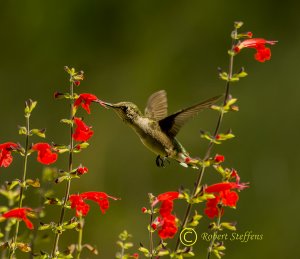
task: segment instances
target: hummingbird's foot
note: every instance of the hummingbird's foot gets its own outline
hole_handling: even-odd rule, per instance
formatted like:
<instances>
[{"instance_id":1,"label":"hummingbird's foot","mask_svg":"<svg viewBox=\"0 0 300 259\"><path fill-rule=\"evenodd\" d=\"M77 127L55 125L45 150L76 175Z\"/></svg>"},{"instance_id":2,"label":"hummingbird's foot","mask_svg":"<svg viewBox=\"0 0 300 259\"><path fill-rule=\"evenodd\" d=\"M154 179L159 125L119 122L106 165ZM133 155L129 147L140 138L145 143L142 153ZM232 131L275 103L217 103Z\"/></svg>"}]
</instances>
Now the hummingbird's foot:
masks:
<instances>
[{"instance_id":1,"label":"hummingbird's foot","mask_svg":"<svg viewBox=\"0 0 300 259\"><path fill-rule=\"evenodd\" d=\"M156 164L158 167L162 167L164 168L166 163L165 163L166 161L169 165L170 163L170 162L167 157L163 157L163 159L159 154L156 159Z\"/></svg>"}]
</instances>

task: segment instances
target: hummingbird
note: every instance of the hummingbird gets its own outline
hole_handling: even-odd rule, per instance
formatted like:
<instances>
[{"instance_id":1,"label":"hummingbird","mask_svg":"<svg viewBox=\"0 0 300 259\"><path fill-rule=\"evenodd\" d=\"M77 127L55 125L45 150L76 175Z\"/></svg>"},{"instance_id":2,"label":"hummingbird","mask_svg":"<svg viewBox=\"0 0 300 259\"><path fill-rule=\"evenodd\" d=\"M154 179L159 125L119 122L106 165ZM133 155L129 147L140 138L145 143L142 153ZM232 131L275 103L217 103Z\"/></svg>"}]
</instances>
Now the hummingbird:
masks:
<instances>
[{"instance_id":1,"label":"hummingbird","mask_svg":"<svg viewBox=\"0 0 300 259\"><path fill-rule=\"evenodd\" d=\"M167 99L167 95L165 90L161 90L152 94L148 99L144 114L140 110L133 102L120 102L115 104L104 102L103 103L106 107L111 107L124 122L133 129L140 139L143 144L151 151L157 155L156 160L156 165L160 167L165 167L165 161L169 162L168 158L174 159L184 166L187 167L186 159L190 158L189 154L183 146L177 139L176 136L184 124L191 118L204 109L209 108L222 97L220 96L216 96L202 102L176 112L170 115L167 115L168 104Z\"/></svg>"}]
</instances>

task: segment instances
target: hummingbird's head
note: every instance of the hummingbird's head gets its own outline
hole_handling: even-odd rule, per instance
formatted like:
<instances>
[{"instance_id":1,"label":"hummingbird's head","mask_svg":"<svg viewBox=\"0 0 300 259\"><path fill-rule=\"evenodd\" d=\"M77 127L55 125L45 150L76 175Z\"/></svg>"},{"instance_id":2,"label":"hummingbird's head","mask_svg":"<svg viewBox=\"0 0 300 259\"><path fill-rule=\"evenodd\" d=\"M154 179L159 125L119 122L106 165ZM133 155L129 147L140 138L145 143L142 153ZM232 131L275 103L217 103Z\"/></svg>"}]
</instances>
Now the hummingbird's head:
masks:
<instances>
[{"instance_id":1,"label":"hummingbird's head","mask_svg":"<svg viewBox=\"0 0 300 259\"><path fill-rule=\"evenodd\" d=\"M104 103L107 107L111 107L124 122L131 122L137 117L142 115L142 114L138 108L134 103L128 102L121 102L114 104L108 103Z\"/></svg>"}]
</instances>

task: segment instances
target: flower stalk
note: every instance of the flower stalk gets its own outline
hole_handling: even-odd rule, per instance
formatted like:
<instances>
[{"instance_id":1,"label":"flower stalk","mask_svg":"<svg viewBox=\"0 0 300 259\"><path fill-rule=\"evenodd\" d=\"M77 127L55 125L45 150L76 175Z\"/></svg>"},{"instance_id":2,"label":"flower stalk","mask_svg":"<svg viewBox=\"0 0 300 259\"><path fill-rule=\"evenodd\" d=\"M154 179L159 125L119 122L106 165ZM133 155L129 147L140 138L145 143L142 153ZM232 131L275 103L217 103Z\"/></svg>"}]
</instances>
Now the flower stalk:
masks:
<instances>
[{"instance_id":1,"label":"flower stalk","mask_svg":"<svg viewBox=\"0 0 300 259\"><path fill-rule=\"evenodd\" d=\"M23 172L22 180L19 197L18 206L19 210L22 206L23 202L23 194L25 190L26 183L27 167L29 152L29 144L30 124L30 112L26 113L25 111L26 124L26 128L25 147L24 159ZM18 236L20 220L17 220L16 225L15 232L9 252L9 259L12 259L15 253L16 247L15 243L16 244ZM26 105L27 106L28 106L27 102Z\"/></svg>"},{"instance_id":2,"label":"flower stalk","mask_svg":"<svg viewBox=\"0 0 300 259\"><path fill-rule=\"evenodd\" d=\"M79 227L78 232L78 239L77 250L77 254L76 258L79 259L80 259L81 254L82 250L82 240L83 232L84 220L81 215L79 218L78 229Z\"/></svg>"},{"instance_id":3,"label":"flower stalk","mask_svg":"<svg viewBox=\"0 0 300 259\"><path fill-rule=\"evenodd\" d=\"M218 231L219 228L220 230L220 225L222 214L222 209L220 206L218 209L218 213L217 224L215 228L215 229L212 240L211 241L207 251L207 259L210 259L211 254L213 249L213 245L214 246Z\"/></svg>"},{"instance_id":4,"label":"flower stalk","mask_svg":"<svg viewBox=\"0 0 300 259\"><path fill-rule=\"evenodd\" d=\"M235 44L236 41L234 37L232 39L230 56L229 63L229 68L228 77L226 81L225 92L223 103L223 106L226 106L229 97L230 89L230 84L232 77L233 71L233 67L234 55L233 51ZM197 191L201 185L202 180L206 167L204 162L199 172L198 177L195 183L192 195L194 198L197 193ZM190 202L187 207L185 215L179 233L185 228L189 219L191 210L192 209L192 205ZM223 119L224 114L224 110L221 110L218 118L215 130L213 135L214 139L216 138L219 132ZM203 161L206 161L210 157L212 149L215 143L212 139L209 143L207 150L204 157ZM175 252L176 251L180 248L180 241L179 237L178 237L175 248ZM237 29L236 27L233 33L235 36L237 33Z\"/></svg>"},{"instance_id":5,"label":"flower stalk","mask_svg":"<svg viewBox=\"0 0 300 259\"><path fill-rule=\"evenodd\" d=\"M68 179L66 185L65 193L65 197L61 208L60 219L59 217L58 227L61 226L64 220L65 211L66 209L66 205L69 199L70 190L71 186L71 179ZM73 123L71 123L70 126L70 138L69 151L68 168L68 172L71 173L73 169L73 153L74 143L72 135L73 135ZM73 105L74 107L74 84L71 76L70 75L70 121L72 121L74 116ZM58 250L58 246L59 240L61 233L57 232L55 235L53 247L51 255L51 258L56 258L56 255Z\"/></svg>"}]
</instances>

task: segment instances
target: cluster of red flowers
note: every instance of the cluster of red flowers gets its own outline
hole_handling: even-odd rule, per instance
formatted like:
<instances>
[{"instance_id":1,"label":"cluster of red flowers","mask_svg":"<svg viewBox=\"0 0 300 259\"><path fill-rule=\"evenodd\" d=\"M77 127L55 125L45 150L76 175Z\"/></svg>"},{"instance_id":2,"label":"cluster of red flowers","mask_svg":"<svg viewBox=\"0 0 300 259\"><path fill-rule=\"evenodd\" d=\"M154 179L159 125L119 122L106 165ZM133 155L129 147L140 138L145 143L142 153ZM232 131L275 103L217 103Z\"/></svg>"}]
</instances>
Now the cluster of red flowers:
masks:
<instances>
[{"instance_id":1,"label":"cluster of red flowers","mask_svg":"<svg viewBox=\"0 0 300 259\"><path fill-rule=\"evenodd\" d=\"M18 209L13 209L3 214L2 213L2 217L7 218L5 219L12 218L16 218L16 219L24 221L24 222L29 229L34 229L33 223L27 218L27 214L33 210L29 208L16 208Z\"/></svg>"},{"instance_id":2,"label":"cluster of red flowers","mask_svg":"<svg viewBox=\"0 0 300 259\"><path fill-rule=\"evenodd\" d=\"M7 143L0 144L0 166L3 167L7 167L12 163L13 159L12 154L11 156L11 151L12 149L17 147L18 145L16 143L10 142L5 142Z\"/></svg>"},{"instance_id":3,"label":"cluster of red flowers","mask_svg":"<svg viewBox=\"0 0 300 259\"><path fill-rule=\"evenodd\" d=\"M104 214L109 207L109 202L108 198L110 198L114 200L118 200L119 199L111 196L109 196L103 192L83 192L85 193L78 194L74 194L70 195L69 199L71 203L71 208L76 210L76 215L77 217L82 216L86 216L89 211L90 207L86 202L85 204L85 200L91 200L97 203L98 203L100 209L103 214Z\"/></svg>"},{"instance_id":4,"label":"cluster of red flowers","mask_svg":"<svg viewBox=\"0 0 300 259\"><path fill-rule=\"evenodd\" d=\"M266 60L270 60L271 56L271 50L264 45L268 44L273 45L278 41L270 41L260 38L254 38L252 39L247 39L241 42L234 47L234 50L237 54L241 49L246 48L252 48L256 49L255 59L260 62L265 62Z\"/></svg>"},{"instance_id":5,"label":"cluster of red flowers","mask_svg":"<svg viewBox=\"0 0 300 259\"><path fill-rule=\"evenodd\" d=\"M215 197L211 199L208 199L206 203L205 214L210 218L218 217L219 215L223 216L224 210L223 206L227 206L233 208L235 208L237 202L239 198L238 193L234 191L232 191L232 189L243 190L243 189L248 187L248 185L244 183L239 183L240 179L240 178L235 170L232 170L231 175L231 177L236 179L236 182L223 182L214 184L209 186L205 188L205 192L214 194Z\"/></svg>"},{"instance_id":6,"label":"cluster of red flowers","mask_svg":"<svg viewBox=\"0 0 300 259\"><path fill-rule=\"evenodd\" d=\"M57 154L52 152L52 150L51 146L47 143L36 143L36 144L32 146L32 151L37 151L38 155L37 158L38 162L42 163L43 164L48 165L53 163L56 162L58 156ZM18 144L11 142L5 142L7 143L0 144L0 166L3 167L7 167L12 163L13 159L12 154L11 156L11 151L19 146Z\"/></svg>"},{"instance_id":7,"label":"cluster of red flowers","mask_svg":"<svg viewBox=\"0 0 300 259\"><path fill-rule=\"evenodd\" d=\"M161 202L161 206L159 210L160 216L152 223L151 227L155 230L158 226L159 227L158 234L162 239L171 238L173 238L177 231L178 230L176 222L176 217L172 214L173 206L173 202L174 200L179 198L179 193L177 192L165 192L167 193L160 194L157 198L152 205L153 206L159 202Z\"/></svg>"}]
</instances>

